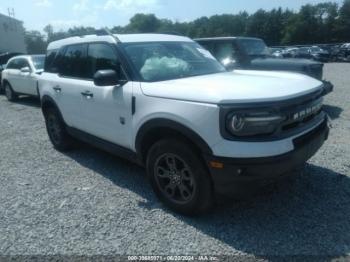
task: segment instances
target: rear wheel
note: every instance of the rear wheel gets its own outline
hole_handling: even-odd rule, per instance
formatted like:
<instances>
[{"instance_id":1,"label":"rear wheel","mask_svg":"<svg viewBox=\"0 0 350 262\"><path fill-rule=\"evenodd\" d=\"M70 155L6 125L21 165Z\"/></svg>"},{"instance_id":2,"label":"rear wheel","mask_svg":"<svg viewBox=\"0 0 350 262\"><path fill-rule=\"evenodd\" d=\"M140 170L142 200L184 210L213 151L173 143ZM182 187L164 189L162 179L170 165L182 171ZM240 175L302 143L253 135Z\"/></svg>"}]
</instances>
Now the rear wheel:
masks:
<instances>
[{"instance_id":1,"label":"rear wheel","mask_svg":"<svg viewBox=\"0 0 350 262\"><path fill-rule=\"evenodd\" d=\"M147 163L147 169L153 189L160 200L173 210L186 215L195 215L206 212L212 207L213 201L213 192L209 174L204 164L196 152L184 142L172 140L162 140L153 145L148 154Z\"/></svg>"},{"instance_id":2,"label":"rear wheel","mask_svg":"<svg viewBox=\"0 0 350 262\"><path fill-rule=\"evenodd\" d=\"M5 95L8 100L9 101L13 102L14 101L18 98L17 94L15 93L9 83L5 83L4 87Z\"/></svg>"},{"instance_id":3,"label":"rear wheel","mask_svg":"<svg viewBox=\"0 0 350 262\"><path fill-rule=\"evenodd\" d=\"M54 108L49 108L45 113L45 119L47 131L50 139L53 145L57 150L61 151L65 151L71 148L72 144L72 140L71 136L67 133L65 124L64 123L58 111Z\"/></svg>"}]
</instances>

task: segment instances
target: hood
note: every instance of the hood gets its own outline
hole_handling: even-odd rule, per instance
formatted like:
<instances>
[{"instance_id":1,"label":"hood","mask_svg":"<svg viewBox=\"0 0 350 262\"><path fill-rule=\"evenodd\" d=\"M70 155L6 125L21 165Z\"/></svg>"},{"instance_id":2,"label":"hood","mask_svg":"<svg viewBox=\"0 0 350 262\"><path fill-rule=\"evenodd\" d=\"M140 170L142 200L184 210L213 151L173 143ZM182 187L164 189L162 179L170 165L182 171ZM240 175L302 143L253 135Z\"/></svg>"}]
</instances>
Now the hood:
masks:
<instances>
[{"instance_id":1,"label":"hood","mask_svg":"<svg viewBox=\"0 0 350 262\"><path fill-rule=\"evenodd\" d=\"M257 58L251 60L251 67L254 68L260 68L268 70L296 70L300 71L304 69L305 65L306 67L311 66L318 65L322 66L322 63L316 62L311 60L305 59L292 58L288 59L284 58Z\"/></svg>"},{"instance_id":2,"label":"hood","mask_svg":"<svg viewBox=\"0 0 350 262\"><path fill-rule=\"evenodd\" d=\"M248 102L269 102L283 100L305 95L321 89L322 83L316 79L300 74L282 72L260 71L236 70L234 71L208 75L185 78L181 79L141 84L142 91L145 95L150 96L163 98L217 104L235 103Z\"/></svg>"}]
</instances>

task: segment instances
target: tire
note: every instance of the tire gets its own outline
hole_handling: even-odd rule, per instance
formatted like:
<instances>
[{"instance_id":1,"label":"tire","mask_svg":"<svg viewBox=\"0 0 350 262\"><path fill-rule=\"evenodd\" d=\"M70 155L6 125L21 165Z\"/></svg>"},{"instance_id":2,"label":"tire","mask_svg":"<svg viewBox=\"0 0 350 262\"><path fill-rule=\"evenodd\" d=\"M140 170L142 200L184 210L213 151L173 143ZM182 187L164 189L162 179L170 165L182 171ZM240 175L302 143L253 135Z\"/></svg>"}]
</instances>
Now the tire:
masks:
<instances>
[{"instance_id":1,"label":"tire","mask_svg":"<svg viewBox=\"0 0 350 262\"><path fill-rule=\"evenodd\" d=\"M149 151L147 158L146 167L151 185L157 196L165 205L176 212L186 215L197 215L208 212L213 205L213 192L212 183L208 171L203 162L196 152L184 142L177 140L161 140L153 145Z\"/></svg>"},{"instance_id":2,"label":"tire","mask_svg":"<svg viewBox=\"0 0 350 262\"><path fill-rule=\"evenodd\" d=\"M12 102L16 100L17 100L18 96L13 90L10 84L6 82L4 85L4 89L5 95L8 100L8 101Z\"/></svg>"},{"instance_id":3,"label":"tire","mask_svg":"<svg viewBox=\"0 0 350 262\"><path fill-rule=\"evenodd\" d=\"M68 150L72 148L73 141L72 137L67 133L65 124L60 115L57 109L53 108L49 108L45 113L45 120L47 132L51 142L56 150L63 152Z\"/></svg>"}]
</instances>

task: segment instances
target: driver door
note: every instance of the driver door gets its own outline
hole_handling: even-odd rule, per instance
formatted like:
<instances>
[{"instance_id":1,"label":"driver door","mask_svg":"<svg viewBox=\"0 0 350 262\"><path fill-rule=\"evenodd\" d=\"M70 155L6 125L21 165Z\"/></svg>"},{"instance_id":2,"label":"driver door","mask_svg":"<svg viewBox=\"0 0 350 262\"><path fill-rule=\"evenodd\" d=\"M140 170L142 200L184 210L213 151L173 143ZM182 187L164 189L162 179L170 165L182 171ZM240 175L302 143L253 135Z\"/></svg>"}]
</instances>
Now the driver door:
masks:
<instances>
[{"instance_id":1,"label":"driver door","mask_svg":"<svg viewBox=\"0 0 350 262\"><path fill-rule=\"evenodd\" d=\"M92 135L113 143L127 148L131 148L130 134L132 114L131 110L132 96L132 82L128 82L122 86L96 86L92 80L85 87L84 91L82 92L81 117L80 123L83 130ZM90 69L90 78L92 79L95 73L100 70L110 69L115 70L118 74L120 79L126 79L125 75L122 71L115 47L107 43L92 43L88 45L88 62Z\"/></svg>"}]
</instances>

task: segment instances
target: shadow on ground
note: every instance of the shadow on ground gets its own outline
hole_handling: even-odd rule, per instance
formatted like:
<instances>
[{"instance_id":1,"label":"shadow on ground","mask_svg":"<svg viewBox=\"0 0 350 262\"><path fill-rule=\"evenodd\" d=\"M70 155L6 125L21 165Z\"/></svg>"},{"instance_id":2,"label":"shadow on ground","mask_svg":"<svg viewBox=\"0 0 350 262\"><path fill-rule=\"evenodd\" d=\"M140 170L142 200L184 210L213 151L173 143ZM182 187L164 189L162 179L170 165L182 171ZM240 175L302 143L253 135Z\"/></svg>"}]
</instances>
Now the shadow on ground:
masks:
<instances>
[{"instance_id":1,"label":"shadow on ground","mask_svg":"<svg viewBox=\"0 0 350 262\"><path fill-rule=\"evenodd\" d=\"M326 111L328 115L329 115L332 120L334 120L340 117L340 116L343 111L343 109L339 107L330 105L323 105L324 112L325 111Z\"/></svg>"},{"instance_id":2,"label":"shadow on ground","mask_svg":"<svg viewBox=\"0 0 350 262\"><path fill-rule=\"evenodd\" d=\"M319 255L326 256L321 260L326 260L348 254L350 250L350 177L319 166L307 164L304 175L293 180L295 182L279 184L272 193L261 194L252 199L241 201L234 201L217 208L204 217L190 218L172 214L177 218L207 235L223 242L235 249L255 256L272 260L281 255ZM145 202L140 203L140 207L148 209L163 208L154 196L146 178L143 169L98 150L85 146L84 148L70 152L67 155L82 165L111 180L118 186L133 191L144 198ZM165 212L169 212L164 208Z\"/></svg>"}]
</instances>

